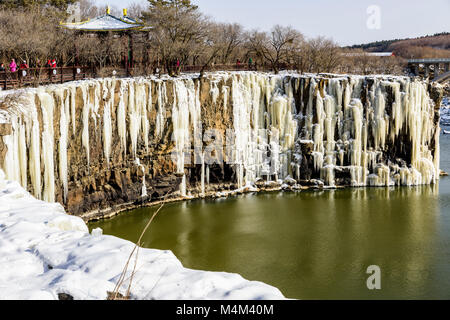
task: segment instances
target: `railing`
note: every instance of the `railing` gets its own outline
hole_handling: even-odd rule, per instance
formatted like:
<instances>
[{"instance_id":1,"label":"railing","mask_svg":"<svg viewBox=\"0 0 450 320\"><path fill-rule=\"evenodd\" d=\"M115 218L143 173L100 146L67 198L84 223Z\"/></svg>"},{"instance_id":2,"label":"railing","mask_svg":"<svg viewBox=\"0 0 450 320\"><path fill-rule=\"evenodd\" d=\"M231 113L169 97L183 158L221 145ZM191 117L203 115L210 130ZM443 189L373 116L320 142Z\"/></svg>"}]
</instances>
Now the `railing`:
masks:
<instances>
[{"instance_id":1,"label":"railing","mask_svg":"<svg viewBox=\"0 0 450 320\"><path fill-rule=\"evenodd\" d=\"M119 78L123 77L144 76L155 74L152 68L146 67L125 68L121 67L108 67L101 70L96 70L95 68L83 66L72 66L70 67L42 68L32 68L22 69L15 72L0 72L0 88L4 90L13 89L22 87L61 83L78 80L101 77L114 77ZM206 72L225 71L273 71L270 65L262 65L242 63L237 64L218 64L205 66L197 65L183 65L178 68L174 67L173 71L179 71L176 73L197 73L202 71ZM296 66L280 65L279 70L294 70ZM165 73L162 69L160 73Z\"/></svg>"},{"instance_id":2,"label":"railing","mask_svg":"<svg viewBox=\"0 0 450 320\"><path fill-rule=\"evenodd\" d=\"M204 66L200 65L182 65L179 67L173 66L171 71L175 73L198 73L202 71L206 72L229 71L272 71L272 68L268 65L262 65L242 63L238 64L236 63L234 64L217 64ZM119 69L114 69L116 72L116 77L125 76L144 76L149 75L156 74L154 68L142 67L134 67L127 70L118 68ZM292 70L296 67L284 65L280 65L280 70ZM161 73L162 74L169 73L164 68L159 68Z\"/></svg>"},{"instance_id":3,"label":"railing","mask_svg":"<svg viewBox=\"0 0 450 320\"><path fill-rule=\"evenodd\" d=\"M425 63L450 63L450 58L432 58L428 59L412 59L408 60L409 65L410 64Z\"/></svg>"},{"instance_id":4,"label":"railing","mask_svg":"<svg viewBox=\"0 0 450 320\"><path fill-rule=\"evenodd\" d=\"M5 90L28 86L35 86L56 83L62 83L77 80L81 80L95 76L95 72L92 68L79 66L74 66L72 67L40 68L33 68L21 69L15 72L4 71L6 72L0 72L0 85L3 90Z\"/></svg>"},{"instance_id":5,"label":"railing","mask_svg":"<svg viewBox=\"0 0 450 320\"><path fill-rule=\"evenodd\" d=\"M245 64L241 63L239 64L221 64L209 65L205 67L201 66L191 65L182 66L180 70L187 73L194 72L200 72L203 68L203 71L207 72L216 71L250 71L258 69L258 67L253 64L254 65ZM264 70L268 70L268 68L264 66L260 66L259 69L260 71Z\"/></svg>"}]
</instances>

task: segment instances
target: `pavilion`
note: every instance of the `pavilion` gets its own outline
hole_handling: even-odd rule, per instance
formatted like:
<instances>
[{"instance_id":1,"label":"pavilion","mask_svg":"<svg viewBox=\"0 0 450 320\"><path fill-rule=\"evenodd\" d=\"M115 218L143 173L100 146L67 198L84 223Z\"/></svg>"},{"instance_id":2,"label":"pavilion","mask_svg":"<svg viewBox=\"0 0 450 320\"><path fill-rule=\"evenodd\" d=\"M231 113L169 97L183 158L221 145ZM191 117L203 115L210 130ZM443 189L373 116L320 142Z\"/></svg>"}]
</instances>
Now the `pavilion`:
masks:
<instances>
[{"instance_id":1,"label":"pavilion","mask_svg":"<svg viewBox=\"0 0 450 320\"><path fill-rule=\"evenodd\" d=\"M146 27L143 22L138 21L128 16L127 9L123 9L123 17L117 17L111 14L109 5L105 14L86 21L74 23L60 23L61 26L66 29L75 31L93 33L114 32L128 36L128 53L125 60L126 68L128 74L128 68L133 66L133 32L148 31L152 28L150 27Z\"/></svg>"}]
</instances>

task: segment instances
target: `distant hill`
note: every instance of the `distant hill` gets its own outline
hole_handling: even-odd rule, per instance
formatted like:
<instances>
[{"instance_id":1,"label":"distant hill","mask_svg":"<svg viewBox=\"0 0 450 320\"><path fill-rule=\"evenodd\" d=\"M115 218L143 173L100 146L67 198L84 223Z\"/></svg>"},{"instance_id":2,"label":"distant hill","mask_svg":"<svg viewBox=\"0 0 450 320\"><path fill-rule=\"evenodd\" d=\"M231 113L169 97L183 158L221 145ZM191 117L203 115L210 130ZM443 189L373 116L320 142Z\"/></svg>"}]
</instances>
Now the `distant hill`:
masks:
<instances>
[{"instance_id":1,"label":"distant hill","mask_svg":"<svg viewBox=\"0 0 450 320\"><path fill-rule=\"evenodd\" d=\"M448 32L441 33L414 38L386 40L351 46L346 48L357 49L362 49L369 52L394 52L395 55L406 58L443 58L450 57L450 33Z\"/></svg>"}]
</instances>

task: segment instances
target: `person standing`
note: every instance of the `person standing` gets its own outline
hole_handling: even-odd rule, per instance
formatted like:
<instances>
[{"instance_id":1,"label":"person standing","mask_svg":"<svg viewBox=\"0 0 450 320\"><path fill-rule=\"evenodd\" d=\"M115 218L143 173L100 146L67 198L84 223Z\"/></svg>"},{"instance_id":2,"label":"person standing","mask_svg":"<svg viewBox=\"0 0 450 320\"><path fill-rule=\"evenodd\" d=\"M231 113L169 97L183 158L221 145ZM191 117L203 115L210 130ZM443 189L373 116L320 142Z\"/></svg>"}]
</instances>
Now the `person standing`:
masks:
<instances>
[{"instance_id":1,"label":"person standing","mask_svg":"<svg viewBox=\"0 0 450 320\"><path fill-rule=\"evenodd\" d=\"M29 67L25 60L24 59L19 68L19 69L23 70L24 69L28 69Z\"/></svg>"},{"instance_id":2,"label":"person standing","mask_svg":"<svg viewBox=\"0 0 450 320\"><path fill-rule=\"evenodd\" d=\"M179 59L177 59L176 64L176 74L179 74L181 70L180 71L181 67L181 63Z\"/></svg>"},{"instance_id":3,"label":"person standing","mask_svg":"<svg viewBox=\"0 0 450 320\"><path fill-rule=\"evenodd\" d=\"M17 65L15 61L15 59L12 59L10 64L9 66L10 72L16 72L17 70Z\"/></svg>"},{"instance_id":4,"label":"person standing","mask_svg":"<svg viewBox=\"0 0 450 320\"><path fill-rule=\"evenodd\" d=\"M6 70L6 68L5 68L3 63L1 63L0 66L0 72L5 72Z\"/></svg>"}]
</instances>

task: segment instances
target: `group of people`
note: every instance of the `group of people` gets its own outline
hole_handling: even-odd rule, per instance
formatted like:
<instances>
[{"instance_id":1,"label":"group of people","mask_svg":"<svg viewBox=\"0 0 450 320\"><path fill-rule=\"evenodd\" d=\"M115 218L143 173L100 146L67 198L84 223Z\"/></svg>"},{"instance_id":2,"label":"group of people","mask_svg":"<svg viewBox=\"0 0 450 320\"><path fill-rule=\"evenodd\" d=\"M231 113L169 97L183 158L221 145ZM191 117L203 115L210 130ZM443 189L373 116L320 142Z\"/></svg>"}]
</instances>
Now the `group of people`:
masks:
<instances>
[{"instance_id":1,"label":"group of people","mask_svg":"<svg viewBox=\"0 0 450 320\"><path fill-rule=\"evenodd\" d=\"M29 68L29 66L25 60L23 60L21 64L19 65L18 66L15 60L16 59L12 59L9 65L9 71L11 72L15 72L19 70L24 70ZM55 59L48 59L48 60L45 66L47 68L56 68L57 64ZM5 72L7 71L4 65L4 63L0 63L0 72ZM40 67L40 63L38 60L35 66Z\"/></svg>"},{"instance_id":2,"label":"group of people","mask_svg":"<svg viewBox=\"0 0 450 320\"><path fill-rule=\"evenodd\" d=\"M248 63L248 67L251 71L253 68L256 72L257 69L257 65L256 62L251 58L253 57L249 57ZM241 66L241 61L242 60L238 59L236 61L236 66L239 67Z\"/></svg>"}]
</instances>

